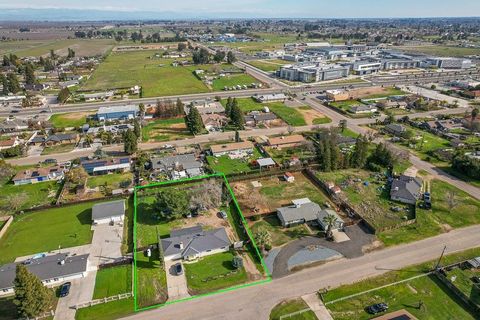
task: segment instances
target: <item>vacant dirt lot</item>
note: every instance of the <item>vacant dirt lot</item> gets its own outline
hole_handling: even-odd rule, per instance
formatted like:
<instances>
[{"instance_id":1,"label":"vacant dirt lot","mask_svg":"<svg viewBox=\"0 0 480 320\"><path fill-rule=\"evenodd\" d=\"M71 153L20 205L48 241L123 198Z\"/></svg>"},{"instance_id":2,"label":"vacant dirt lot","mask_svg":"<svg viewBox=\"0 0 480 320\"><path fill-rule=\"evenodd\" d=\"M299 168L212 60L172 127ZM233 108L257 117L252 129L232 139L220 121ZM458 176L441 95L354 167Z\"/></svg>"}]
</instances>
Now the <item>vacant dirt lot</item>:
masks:
<instances>
[{"instance_id":1,"label":"vacant dirt lot","mask_svg":"<svg viewBox=\"0 0 480 320\"><path fill-rule=\"evenodd\" d=\"M325 115L313 109L307 109L309 110L302 108L298 108L298 112L299 110L302 114L305 120L308 125L312 125L315 118L316 119L321 118L325 118Z\"/></svg>"}]
</instances>

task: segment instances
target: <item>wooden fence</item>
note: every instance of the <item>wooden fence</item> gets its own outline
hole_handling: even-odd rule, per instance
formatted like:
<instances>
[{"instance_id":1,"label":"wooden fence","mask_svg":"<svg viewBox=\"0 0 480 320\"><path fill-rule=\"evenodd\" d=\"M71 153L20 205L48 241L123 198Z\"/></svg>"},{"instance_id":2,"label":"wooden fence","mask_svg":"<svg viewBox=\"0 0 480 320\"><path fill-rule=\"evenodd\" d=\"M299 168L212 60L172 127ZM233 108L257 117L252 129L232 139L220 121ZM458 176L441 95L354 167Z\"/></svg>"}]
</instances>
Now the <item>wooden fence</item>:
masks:
<instances>
[{"instance_id":1,"label":"wooden fence","mask_svg":"<svg viewBox=\"0 0 480 320\"><path fill-rule=\"evenodd\" d=\"M41 315L37 317L31 318L19 318L22 320L38 320L46 318L53 317L55 314L54 310L49 310L51 311L46 312Z\"/></svg>"},{"instance_id":2,"label":"wooden fence","mask_svg":"<svg viewBox=\"0 0 480 320\"><path fill-rule=\"evenodd\" d=\"M72 307L76 310L83 308L89 307L114 301L116 301L133 297L133 293L132 292L128 292L128 293L119 294L114 296L107 297L99 299L92 300L87 302L78 304Z\"/></svg>"},{"instance_id":3,"label":"wooden fence","mask_svg":"<svg viewBox=\"0 0 480 320\"><path fill-rule=\"evenodd\" d=\"M3 236L6 232L8 228L12 222L13 220L13 216L3 216L5 217L0 217L0 221L6 221L4 225L0 228L0 238L4 237Z\"/></svg>"}]
</instances>

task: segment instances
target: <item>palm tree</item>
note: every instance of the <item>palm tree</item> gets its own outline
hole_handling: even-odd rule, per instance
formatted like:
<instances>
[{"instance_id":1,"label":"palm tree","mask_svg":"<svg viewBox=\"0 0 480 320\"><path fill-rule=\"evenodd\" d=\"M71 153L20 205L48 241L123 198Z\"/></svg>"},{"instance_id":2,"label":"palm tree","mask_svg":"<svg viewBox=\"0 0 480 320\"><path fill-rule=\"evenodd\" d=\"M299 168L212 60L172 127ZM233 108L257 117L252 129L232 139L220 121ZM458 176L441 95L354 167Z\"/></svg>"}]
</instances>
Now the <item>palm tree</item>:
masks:
<instances>
[{"instance_id":1,"label":"palm tree","mask_svg":"<svg viewBox=\"0 0 480 320\"><path fill-rule=\"evenodd\" d=\"M338 220L336 216L332 214L328 214L323 218L323 222L327 225L327 227L325 235L326 239L331 239L333 238L333 234L332 230L333 226L337 224Z\"/></svg>"},{"instance_id":2,"label":"palm tree","mask_svg":"<svg viewBox=\"0 0 480 320\"><path fill-rule=\"evenodd\" d=\"M85 137L85 143L89 145L90 146L92 145L94 140L92 135L91 134L87 134Z\"/></svg>"},{"instance_id":3,"label":"palm tree","mask_svg":"<svg viewBox=\"0 0 480 320\"><path fill-rule=\"evenodd\" d=\"M260 247L262 251L263 252L264 252L266 247L271 245L271 237L268 231L264 229L260 229L255 235L255 239L257 243Z\"/></svg>"}]
</instances>

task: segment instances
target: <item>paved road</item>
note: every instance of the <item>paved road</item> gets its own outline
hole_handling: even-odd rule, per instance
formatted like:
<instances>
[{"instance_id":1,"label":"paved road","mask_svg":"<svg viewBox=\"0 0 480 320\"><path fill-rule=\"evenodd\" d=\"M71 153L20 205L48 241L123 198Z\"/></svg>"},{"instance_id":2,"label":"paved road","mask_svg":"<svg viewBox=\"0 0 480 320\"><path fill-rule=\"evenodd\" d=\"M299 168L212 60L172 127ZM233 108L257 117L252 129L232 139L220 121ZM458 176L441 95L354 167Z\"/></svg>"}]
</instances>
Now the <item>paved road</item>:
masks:
<instances>
[{"instance_id":1,"label":"paved road","mask_svg":"<svg viewBox=\"0 0 480 320\"><path fill-rule=\"evenodd\" d=\"M373 252L351 260L341 259L321 266L310 268L266 284L241 289L212 296L204 297L136 314L125 319L159 320L167 320L227 319L231 320L250 319L268 319L271 308L284 299L302 296L327 287L334 288L343 284L347 284L419 263L437 259L442 251L444 245L447 245L447 253L461 251L479 246L480 242L480 226L474 226L455 230L445 234L408 244Z\"/></svg>"}]
</instances>

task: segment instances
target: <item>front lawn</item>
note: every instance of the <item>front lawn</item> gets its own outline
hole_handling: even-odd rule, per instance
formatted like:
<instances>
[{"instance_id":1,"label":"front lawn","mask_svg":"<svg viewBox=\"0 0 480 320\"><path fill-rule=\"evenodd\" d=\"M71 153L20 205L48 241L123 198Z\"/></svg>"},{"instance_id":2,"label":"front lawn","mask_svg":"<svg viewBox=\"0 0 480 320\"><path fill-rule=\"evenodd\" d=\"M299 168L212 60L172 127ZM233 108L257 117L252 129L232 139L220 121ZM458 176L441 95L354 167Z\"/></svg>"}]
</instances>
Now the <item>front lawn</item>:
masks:
<instances>
[{"instance_id":1,"label":"front lawn","mask_svg":"<svg viewBox=\"0 0 480 320\"><path fill-rule=\"evenodd\" d=\"M285 316L292 313L304 310L309 308L303 299L300 298L291 300L284 301L274 307L271 311L269 320L280 320L282 316ZM288 317L287 319L294 320L316 320L317 318L313 311L309 310L302 313Z\"/></svg>"},{"instance_id":2,"label":"front lawn","mask_svg":"<svg viewBox=\"0 0 480 320\"><path fill-rule=\"evenodd\" d=\"M90 243L92 238L91 223L91 208L94 203L82 203L80 204L28 213L16 216L6 233L0 241L0 264L14 261L16 257L45 252L77 246Z\"/></svg>"},{"instance_id":3,"label":"front lawn","mask_svg":"<svg viewBox=\"0 0 480 320\"><path fill-rule=\"evenodd\" d=\"M289 242L297 239L302 237L312 235L308 231L305 225L301 224L301 225L285 228L282 227L279 219L274 215L270 215L265 217L258 221L253 222L253 225L251 226L251 230L254 235L261 230L266 230L270 234L272 242L273 247L281 246Z\"/></svg>"},{"instance_id":4,"label":"front lawn","mask_svg":"<svg viewBox=\"0 0 480 320\"><path fill-rule=\"evenodd\" d=\"M225 252L203 257L199 261L192 263L184 263L186 277L189 290L191 294L196 295L215 291L221 289L226 288L245 283L248 279L245 269L243 267L237 270L233 267L232 263L234 255L229 252Z\"/></svg>"},{"instance_id":5,"label":"front lawn","mask_svg":"<svg viewBox=\"0 0 480 320\"><path fill-rule=\"evenodd\" d=\"M60 128L79 127L85 124L87 116L91 115L93 113L83 112L75 112L71 113L54 114L50 117L49 122L56 128Z\"/></svg>"},{"instance_id":6,"label":"front lawn","mask_svg":"<svg viewBox=\"0 0 480 320\"><path fill-rule=\"evenodd\" d=\"M65 153L73 151L75 147L75 144L58 144L60 145L56 145L49 147L45 147L42 152L41 155L49 155L54 154Z\"/></svg>"},{"instance_id":7,"label":"front lawn","mask_svg":"<svg viewBox=\"0 0 480 320\"><path fill-rule=\"evenodd\" d=\"M143 141L156 141L156 142L177 140L192 137L191 133L190 133L186 127L185 120L182 116L181 118L164 119L160 119L148 122L147 125L142 128L142 137Z\"/></svg>"},{"instance_id":8,"label":"front lawn","mask_svg":"<svg viewBox=\"0 0 480 320\"><path fill-rule=\"evenodd\" d=\"M98 320L113 320L121 318L134 313L134 298L124 299L97 305L90 307L80 309L76 311L75 318L77 320L89 320L93 319Z\"/></svg>"},{"instance_id":9,"label":"front lawn","mask_svg":"<svg viewBox=\"0 0 480 320\"><path fill-rule=\"evenodd\" d=\"M389 87L387 88L382 88L382 92L380 93L370 94L361 96L360 98L365 100L369 100L387 98L391 96L398 96L405 95L406 93L399 89L397 89L393 87Z\"/></svg>"},{"instance_id":10,"label":"front lawn","mask_svg":"<svg viewBox=\"0 0 480 320\"><path fill-rule=\"evenodd\" d=\"M30 208L54 203L61 186L57 181L48 181L34 184L21 185L17 186L10 184L1 185L0 202L0 206L4 207L8 207L8 204L12 201L12 197L17 198L22 200L19 210L29 209Z\"/></svg>"},{"instance_id":11,"label":"front lawn","mask_svg":"<svg viewBox=\"0 0 480 320\"><path fill-rule=\"evenodd\" d=\"M259 83L259 81L255 78L247 74L231 74L233 75L228 75L224 77L221 77L217 79L213 80L213 89L216 91L220 91L224 90L225 87L231 87L239 85L241 86L245 85L248 87L253 83Z\"/></svg>"},{"instance_id":12,"label":"front lawn","mask_svg":"<svg viewBox=\"0 0 480 320\"><path fill-rule=\"evenodd\" d=\"M87 185L89 188L104 187L108 187L112 189L116 189L129 187L132 183L133 175L130 171L125 173L118 173L102 175L94 176L89 176L87 181Z\"/></svg>"},{"instance_id":13,"label":"front lawn","mask_svg":"<svg viewBox=\"0 0 480 320\"><path fill-rule=\"evenodd\" d=\"M163 268L162 264L159 259L159 253L156 248L152 253L151 257L147 257L143 252L136 252L136 261L137 291L136 289L138 307L145 307L166 302L168 297L166 277L166 272Z\"/></svg>"},{"instance_id":14,"label":"front lawn","mask_svg":"<svg viewBox=\"0 0 480 320\"><path fill-rule=\"evenodd\" d=\"M439 180L431 180L432 210L426 210L417 207L416 213L417 223L413 224L397 229L382 232L377 235L387 246L416 241L442 233L447 232L453 228L458 228L480 223L480 201L472 197L465 192L449 184ZM447 199L447 193L452 193L455 195L454 200L455 206L450 209Z\"/></svg>"},{"instance_id":15,"label":"front lawn","mask_svg":"<svg viewBox=\"0 0 480 320\"><path fill-rule=\"evenodd\" d=\"M132 292L132 265L124 265L115 267L107 268L98 270L96 277L95 284L93 299L98 299L112 296L124 293Z\"/></svg>"}]
</instances>

